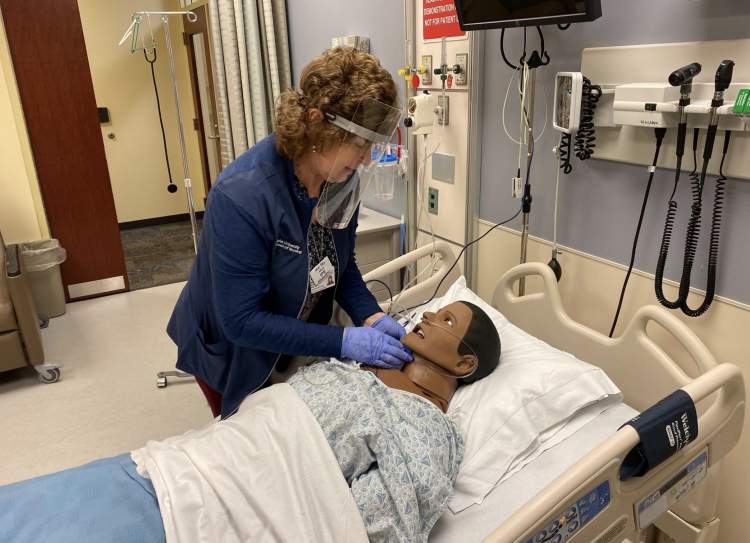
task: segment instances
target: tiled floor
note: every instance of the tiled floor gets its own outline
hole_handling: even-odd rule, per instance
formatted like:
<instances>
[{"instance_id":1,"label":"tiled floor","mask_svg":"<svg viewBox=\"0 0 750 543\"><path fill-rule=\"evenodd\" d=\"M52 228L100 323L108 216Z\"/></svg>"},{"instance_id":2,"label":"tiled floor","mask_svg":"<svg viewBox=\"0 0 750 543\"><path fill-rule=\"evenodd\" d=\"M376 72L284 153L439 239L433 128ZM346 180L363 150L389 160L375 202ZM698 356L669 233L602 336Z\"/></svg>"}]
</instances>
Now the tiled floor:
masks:
<instances>
[{"instance_id":1,"label":"tiled floor","mask_svg":"<svg viewBox=\"0 0 750 543\"><path fill-rule=\"evenodd\" d=\"M195 255L190 221L177 223L120 231L131 290L138 290L187 280ZM202 227L202 220L198 220L198 233Z\"/></svg>"},{"instance_id":2,"label":"tiled floor","mask_svg":"<svg viewBox=\"0 0 750 543\"><path fill-rule=\"evenodd\" d=\"M116 455L142 446L150 439L160 440L202 426L211 420L210 411L194 379L170 379L167 389L156 388L156 372L175 368L176 348L165 332L167 322L184 282L154 288L69 304L66 315L51 320L49 327L42 332L46 358L51 362L62 362L61 380L54 384L43 384L37 379L35 370L29 368L0 374L0 485L76 466L100 458Z\"/></svg>"}]
</instances>

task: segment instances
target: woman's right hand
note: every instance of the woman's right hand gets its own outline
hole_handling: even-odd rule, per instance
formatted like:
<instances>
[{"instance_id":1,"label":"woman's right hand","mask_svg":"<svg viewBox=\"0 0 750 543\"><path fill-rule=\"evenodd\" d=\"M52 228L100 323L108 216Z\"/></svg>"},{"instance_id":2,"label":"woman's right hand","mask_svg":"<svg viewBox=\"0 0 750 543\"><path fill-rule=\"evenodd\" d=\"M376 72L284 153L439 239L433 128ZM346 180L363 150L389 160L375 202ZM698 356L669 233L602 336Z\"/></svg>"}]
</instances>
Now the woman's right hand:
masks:
<instances>
[{"instance_id":1,"label":"woman's right hand","mask_svg":"<svg viewBox=\"0 0 750 543\"><path fill-rule=\"evenodd\" d=\"M341 355L363 364L388 369L398 369L406 362L412 362L411 351L400 342L392 337L370 327L347 327L344 332Z\"/></svg>"}]
</instances>

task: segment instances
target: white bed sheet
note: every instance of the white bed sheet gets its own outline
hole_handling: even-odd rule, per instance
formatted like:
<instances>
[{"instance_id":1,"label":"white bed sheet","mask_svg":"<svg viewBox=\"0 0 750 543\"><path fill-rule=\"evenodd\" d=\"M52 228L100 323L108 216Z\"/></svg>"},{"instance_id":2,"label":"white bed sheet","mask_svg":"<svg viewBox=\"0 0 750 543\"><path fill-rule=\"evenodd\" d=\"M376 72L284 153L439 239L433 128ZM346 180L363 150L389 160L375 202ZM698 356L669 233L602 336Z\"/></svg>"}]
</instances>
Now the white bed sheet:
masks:
<instances>
[{"instance_id":1,"label":"white bed sheet","mask_svg":"<svg viewBox=\"0 0 750 543\"><path fill-rule=\"evenodd\" d=\"M620 426L638 414L636 410L623 403L618 403L602 413L567 439L545 451L530 463L496 487L484 500L482 504L472 506L455 516L448 508L430 534L429 543L479 543L557 477L588 453L615 433ZM586 412L581 412L570 420L568 424L576 423L576 417L586 417Z\"/></svg>"}]
</instances>

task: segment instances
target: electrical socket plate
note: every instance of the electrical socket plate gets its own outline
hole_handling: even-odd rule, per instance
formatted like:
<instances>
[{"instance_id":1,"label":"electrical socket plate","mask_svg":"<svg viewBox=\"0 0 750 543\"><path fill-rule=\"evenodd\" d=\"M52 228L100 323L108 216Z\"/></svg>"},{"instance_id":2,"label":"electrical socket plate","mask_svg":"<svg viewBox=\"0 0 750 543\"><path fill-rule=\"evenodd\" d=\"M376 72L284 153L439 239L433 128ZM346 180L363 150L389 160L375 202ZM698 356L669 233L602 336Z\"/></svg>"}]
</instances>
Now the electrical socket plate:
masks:
<instances>
[{"instance_id":1,"label":"electrical socket plate","mask_svg":"<svg viewBox=\"0 0 750 543\"><path fill-rule=\"evenodd\" d=\"M449 125L449 101L450 97L446 95L445 98L445 103L443 103L443 96L439 94L438 99L438 107L443 107L443 113L438 113L438 125Z\"/></svg>"},{"instance_id":2,"label":"electrical socket plate","mask_svg":"<svg viewBox=\"0 0 750 543\"><path fill-rule=\"evenodd\" d=\"M465 53L461 54L456 54L456 64L460 66L460 73L456 75L455 80L455 85L467 85L468 78L467 73L468 58L468 54Z\"/></svg>"},{"instance_id":3,"label":"electrical socket plate","mask_svg":"<svg viewBox=\"0 0 750 543\"><path fill-rule=\"evenodd\" d=\"M428 206L428 212L437 215L438 213L438 189L433 188L429 188Z\"/></svg>"},{"instance_id":4,"label":"electrical socket plate","mask_svg":"<svg viewBox=\"0 0 750 543\"><path fill-rule=\"evenodd\" d=\"M421 75L421 80L423 85L432 85L432 55L423 55L421 65L425 66L425 73Z\"/></svg>"},{"instance_id":5,"label":"electrical socket plate","mask_svg":"<svg viewBox=\"0 0 750 543\"><path fill-rule=\"evenodd\" d=\"M512 183L512 198L522 198L523 194L523 178L513 178Z\"/></svg>"}]
</instances>

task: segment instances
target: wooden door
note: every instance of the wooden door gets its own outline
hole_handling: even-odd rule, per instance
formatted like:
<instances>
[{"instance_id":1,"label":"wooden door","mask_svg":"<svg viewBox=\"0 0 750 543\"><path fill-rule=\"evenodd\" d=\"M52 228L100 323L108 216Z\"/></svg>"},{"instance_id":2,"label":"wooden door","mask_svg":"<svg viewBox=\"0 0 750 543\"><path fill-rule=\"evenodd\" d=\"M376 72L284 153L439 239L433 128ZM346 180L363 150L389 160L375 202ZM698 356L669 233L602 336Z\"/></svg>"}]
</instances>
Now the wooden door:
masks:
<instances>
[{"instance_id":1,"label":"wooden door","mask_svg":"<svg viewBox=\"0 0 750 543\"><path fill-rule=\"evenodd\" d=\"M221 171L221 149L212 62L211 48L212 46L209 35L208 14L204 5L192 10L198 18L193 22L188 20L187 16L183 16L183 22L185 31L183 43L187 48L195 112L194 127L199 133L201 160L204 174L206 198L210 190L211 186Z\"/></svg>"},{"instance_id":2,"label":"wooden door","mask_svg":"<svg viewBox=\"0 0 750 543\"><path fill-rule=\"evenodd\" d=\"M111 185L77 0L0 0L7 37L45 208L52 236L58 239L67 252L67 260L61 267L67 301L129 290L129 286Z\"/></svg>"}]
</instances>

